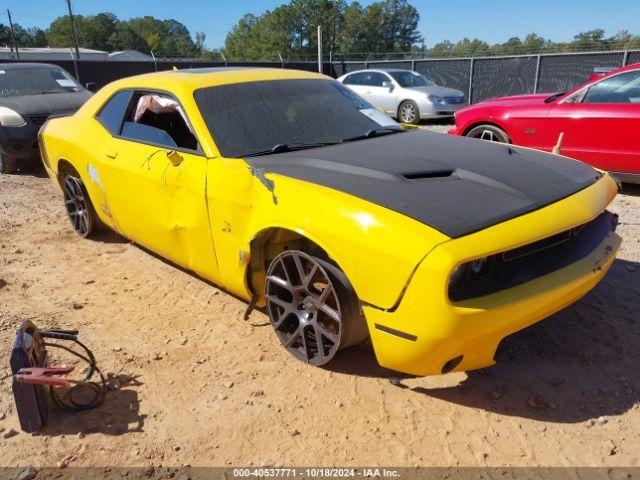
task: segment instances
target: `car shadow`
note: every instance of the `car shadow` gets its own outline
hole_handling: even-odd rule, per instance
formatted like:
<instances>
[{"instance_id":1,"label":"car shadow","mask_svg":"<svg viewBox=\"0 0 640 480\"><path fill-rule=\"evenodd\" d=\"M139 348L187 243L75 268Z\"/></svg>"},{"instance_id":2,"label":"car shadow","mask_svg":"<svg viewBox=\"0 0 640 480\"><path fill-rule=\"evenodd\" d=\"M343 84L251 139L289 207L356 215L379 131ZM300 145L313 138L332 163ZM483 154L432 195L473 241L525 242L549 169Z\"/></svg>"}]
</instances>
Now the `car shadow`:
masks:
<instances>
[{"instance_id":1,"label":"car shadow","mask_svg":"<svg viewBox=\"0 0 640 480\"><path fill-rule=\"evenodd\" d=\"M624 183L620 192L622 194L632 196L636 196L636 197L640 196L640 184L634 184Z\"/></svg>"},{"instance_id":2,"label":"car shadow","mask_svg":"<svg viewBox=\"0 0 640 480\"><path fill-rule=\"evenodd\" d=\"M423 386L411 387L413 377L378 366L370 342L340 352L326 369L337 373L385 379L409 393L425 395L466 406L496 413L562 423L576 423L599 417L624 413L640 401L640 318L636 311L640 305L640 291L632 286L640 284L640 263L617 259L601 283L584 298L548 319L505 338L496 353L497 365L482 370L467 372L464 380L457 385L445 388ZM138 245L143 250L158 259L223 291L224 289ZM269 326L268 320L255 326ZM427 378L418 380L423 384L430 382ZM225 292L244 302L241 297ZM122 431L122 425L114 431Z\"/></svg>"},{"instance_id":3,"label":"car shadow","mask_svg":"<svg viewBox=\"0 0 640 480\"><path fill-rule=\"evenodd\" d=\"M132 242L118 233L108 228L102 228L97 232L90 237L90 240L102 243L109 244L121 244L132 243Z\"/></svg>"},{"instance_id":4,"label":"car shadow","mask_svg":"<svg viewBox=\"0 0 640 480\"><path fill-rule=\"evenodd\" d=\"M29 158L25 160L20 161L18 165L18 170L13 174L15 175L30 176L38 178L48 178L48 175L40 158L34 158Z\"/></svg>"},{"instance_id":5,"label":"car shadow","mask_svg":"<svg viewBox=\"0 0 640 480\"><path fill-rule=\"evenodd\" d=\"M144 422L147 416L140 413L140 404L137 391L133 388L143 385L139 378L121 374L122 375L107 375L107 382L108 387L104 401L101 405L94 409L74 413L62 411L54 406L50 410L48 422L36 435L51 436L99 433L112 436L117 436L132 432L143 432Z\"/></svg>"},{"instance_id":6,"label":"car shadow","mask_svg":"<svg viewBox=\"0 0 640 480\"><path fill-rule=\"evenodd\" d=\"M505 338L498 349L495 366L466 373L466 378L457 385L445 388L424 386L430 382L428 378L419 380L420 386L413 386L410 377L399 375L376 365L373 355L364 355L367 346L346 350L336 361L332 370L348 374L384 378L410 393L424 395L465 406L500 414L561 423L574 423L624 413L640 402L640 317L637 312L640 302L640 291L634 287L640 284L640 264L625 260L617 260L601 283L582 300L546 320Z\"/></svg>"},{"instance_id":7,"label":"car shadow","mask_svg":"<svg viewBox=\"0 0 640 480\"><path fill-rule=\"evenodd\" d=\"M448 126L455 127L455 120L451 117L446 117L444 118L424 119L420 121L419 126L438 126L436 125L444 126Z\"/></svg>"}]
</instances>

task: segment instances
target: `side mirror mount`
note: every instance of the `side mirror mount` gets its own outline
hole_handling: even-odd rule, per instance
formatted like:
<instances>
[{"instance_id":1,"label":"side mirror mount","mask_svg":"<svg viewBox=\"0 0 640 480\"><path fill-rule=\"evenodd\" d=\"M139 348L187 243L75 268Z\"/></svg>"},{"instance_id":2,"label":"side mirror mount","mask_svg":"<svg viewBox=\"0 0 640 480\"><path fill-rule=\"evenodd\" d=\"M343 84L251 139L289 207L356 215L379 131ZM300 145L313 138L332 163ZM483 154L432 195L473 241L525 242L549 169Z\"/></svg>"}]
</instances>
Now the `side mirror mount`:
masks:
<instances>
[{"instance_id":1,"label":"side mirror mount","mask_svg":"<svg viewBox=\"0 0 640 480\"><path fill-rule=\"evenodd\" d=\"M173 166L179 166L182 162L184 159L177 151L173 150L166 152L166 156Z\"/></svg>"},{"instance_id":2,"label":"side mirror mount","mask_svg":"<svg viewBox=\"0 0 640 480\"><path fill-rule=\"evenodd\" d=\"M97 91L97 87L96 83L92 82L89 82L85 84L85 88L89 91L94 93Z\"/></svg>"}]
</instances>

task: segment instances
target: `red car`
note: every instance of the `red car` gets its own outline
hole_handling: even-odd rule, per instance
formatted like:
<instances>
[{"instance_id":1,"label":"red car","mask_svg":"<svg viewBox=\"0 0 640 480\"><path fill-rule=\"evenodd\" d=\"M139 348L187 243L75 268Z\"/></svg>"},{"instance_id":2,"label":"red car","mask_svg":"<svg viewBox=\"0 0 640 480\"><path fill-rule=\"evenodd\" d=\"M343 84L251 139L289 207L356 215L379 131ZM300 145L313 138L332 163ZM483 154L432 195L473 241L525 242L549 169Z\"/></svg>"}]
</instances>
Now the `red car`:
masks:
<instances>
[{"instance_id":1,"label":"red car","mask_svg":"<svg viewBox=\"0 0 640 480\"><path fill-rule=\"evenodd\" d=\"M456 128L449 130L450 134L508 143L549 151L558 146L561 154L583 161L601 169L615 173L623 182L640 183L640 63L611 71L567 93L526 95L499 98L479 103L459 111L456 115Z\"/></svg>"}]
</instances>

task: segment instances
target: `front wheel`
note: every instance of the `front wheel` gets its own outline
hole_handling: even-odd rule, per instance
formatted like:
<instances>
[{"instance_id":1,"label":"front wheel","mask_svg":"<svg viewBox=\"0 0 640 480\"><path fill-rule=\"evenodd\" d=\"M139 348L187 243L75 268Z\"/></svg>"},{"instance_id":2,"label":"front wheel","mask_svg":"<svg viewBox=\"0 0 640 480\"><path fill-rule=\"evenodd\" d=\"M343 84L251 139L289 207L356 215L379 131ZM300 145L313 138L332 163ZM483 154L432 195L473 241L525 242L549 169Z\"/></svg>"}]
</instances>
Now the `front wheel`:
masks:
<instances>
[{"instance_id":1,"label":"front wheel","mask_svg":"<svg viewBox=\"0 0 640 480\"><path fill-rule=\"evenodd\" d=\"M301 251L288 250L281 253L271 262L267 272L265 287L265 293L268 315L278 338L287 351L300 360L315 366L321 366L329 363L340 349L359 344L368 339L368 331L355 294L344 273L335 266L323 259L315 257Z\"/></svg>"},{"instance_id":2,"label":"front wheel","mask_svg":"<svg viewBox=\"0 0 640 480\"><path fill-rule=\"evenodd\" d=\"M489 141L501 143L510 143L510 139L508 135L505 131L498 127L491 125L480 125L473 128L465 135L468 137Z\"/></svg>"},{"instance_id":3,"label":"front wheel","mask_svg":"<svg viewBox=\"0 0 640 480\"><path fill-rule=\"evenodd\" d=\"M418 124L420 121L420 114L418 106L414 101L408 100L401 103L398 109L398 117L401 123L414 124Z\"/></svg>"},{"instance_id":4,"label":"front wheel","mask_svg":"<svg viewBox=\"0 0 640 480\"><path fill-rule=\"evenodd\" d=\"M80 176L74 171L70 171L64 174L63 181L63 192L65 205L68 217L75 232L80 236L84 238L88 237L95 231L99 221L98 220L94 209Z\"/></svg>"}]
</instances>

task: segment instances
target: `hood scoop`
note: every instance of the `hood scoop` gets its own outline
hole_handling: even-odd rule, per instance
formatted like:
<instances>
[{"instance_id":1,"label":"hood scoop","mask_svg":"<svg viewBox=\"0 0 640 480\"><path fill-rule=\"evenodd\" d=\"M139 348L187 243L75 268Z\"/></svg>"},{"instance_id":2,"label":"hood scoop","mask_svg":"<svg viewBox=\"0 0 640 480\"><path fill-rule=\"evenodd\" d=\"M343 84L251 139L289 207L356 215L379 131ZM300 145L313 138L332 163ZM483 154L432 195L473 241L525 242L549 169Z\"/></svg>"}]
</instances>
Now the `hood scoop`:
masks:
<instances>
[{"instance_id":1,"label":"hood scoop","mask_svg":"<svg viewBox=\"0 0 640 480\"><path fill-rule=\"evenodd\" d=\"M421 172L414 172L406 173L402 174L402 177L408 180L415 181L426 180L440 178L445 178L452 177L456 171L453 169L444 169L442 170L433 170Z\"/></svg>"}]
</instances>

